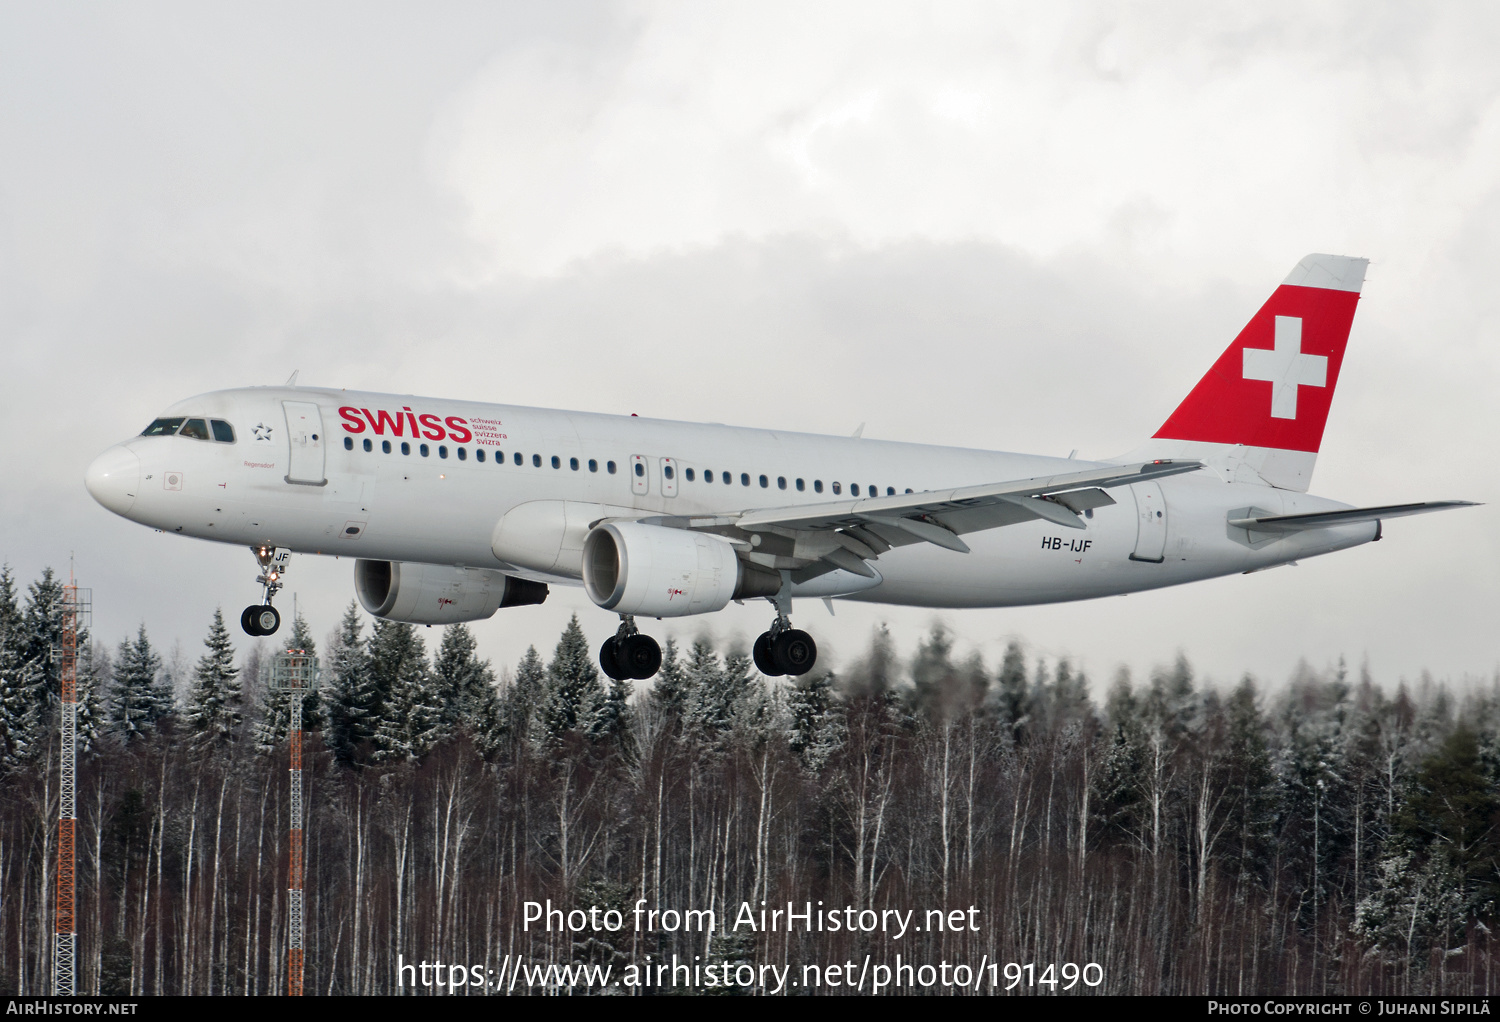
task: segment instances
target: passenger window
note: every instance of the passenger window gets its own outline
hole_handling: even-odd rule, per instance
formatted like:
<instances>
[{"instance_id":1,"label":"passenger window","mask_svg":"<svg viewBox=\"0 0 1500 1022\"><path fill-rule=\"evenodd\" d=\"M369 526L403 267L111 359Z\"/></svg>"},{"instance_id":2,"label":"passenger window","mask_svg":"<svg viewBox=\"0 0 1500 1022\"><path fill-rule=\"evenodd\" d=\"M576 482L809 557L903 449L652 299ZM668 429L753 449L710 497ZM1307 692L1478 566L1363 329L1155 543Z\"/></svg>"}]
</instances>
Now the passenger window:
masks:
<instances>
[{"instance_id":1,"label":"passenger window","mask_svg":"<svg viewBox=\"0 0 1500 1022\"><path fill-rule=\"evenodd\" d=\"M389 455L392 451L391 441L387 440L382 440L382 452Z\"/></svg>"},{"instance_id":2,"label":"passenger window","mask_svg":"<svg viewBox=\"0 0 1500 1022\"><path fill-rule=\"evenodd\" d=\"M598 464L596 459L589 459L588 464L589 471L595 474L598 470Z\"/></svg>"},{"instance_id":3,"label":"passenger window","mask_svg":"<svg viewBox=\"0 0 1500 1022\"><path fill-rule=\"evenodd\" d=\"M832 492L836 495L841 494L841 485L838 481L832 482Z\"/></svg>"},{"instance_id":4,"label":"passenger window","mask_svg":"<svg viewBox=\"0 0 1500 1022\"><path fill-rule=\"evenodd\" d=\"M448 450L446 445L439 445L438 450L439 457L445 460L448 456Z\"/></svg>"},{"instance_id":5,"label":"passenger window","mask_svg":"<svg viewBox=\"0 0 1500 1022\"><path fill-rule=\"evenodd\" d=\"M795 482L796 491L801 492L805 491L805 483L802 478L798 478Z\"/></svg>"},{"instance_id":6,"label":"passenger window","mask_svg":"<svg viewBox=\"0 0 1500 1022\"><path fill-rule=\"evenodd\" d=\"M690 482L694 481L695 477L695 471L691 468L687 468L685 471L686 480Z\"/></svg>"},{"instance_id":7,"label":"passenger window","mask_svg":"<svg viewBox=\"0 0 1500 1022\"><path fill-rule=\"evenodd\" d=\"M674 477L674 469L669 465L663 467L663 471L664 477L669 480Z\"/></svg>"},{"instance_id":8,"label":"passenger window","mask_svg":"<svg viewBox=\"0 0 1500 1022\"><path fill-rule=\"evenodd\" d=\"M228 443L235 443L235 437L233 428L229 423L223 420L215 419L210 421L214 438L217 442Z\"/></svg>"},{"instance_id":9,"label":"passenger window","mask_svg":"<svg viewBox=\"0 0 1500 1022\"><path fill-rule=\"evenodd\" d=\"M819 493L823 493L823 484L821 480L814 480L814 492Z\"/></svg>"},{"instance_id":10,"label":"passenger window","mask_svg":"<svg viewBox=\"0 0 1500 1022\"><path fill-rule=\"evenodd\" d=\"M203 419L194 418L187 420L177 435L199 440L209 440L207 422Z\"/></svg>"},{"instance_id":11,"label":"passenger window","mask_svg":"<svg viewBox=\"0 0 1500 1022\"><path fill-rule=\"evenodd\" d=\"M571 470L578 471L580 467L579 461L576 457L572 457L569 462Z\"/></svg>"},{"instance_id":12,"label":"passenger window","mask_svg":"<svg viewBox=\"0 0 1500 1022\"><path fill-rule=\"evenodd\" d=\"M368 438L365 438L362 443L363 450L368 453L372 451L373 447L372 441Z\"/></svg>"},{"instance_id":13,"label":"passenger window","mask_svg":"<svg viewBox=\"0 0 1500 1022\"><path fill-rule=\"evenodd\" d=\"M405 456L410 456L410 444L403 441L401 445L401 453Z\"/></svg>"},{"instance_id":14,"label":"passenger window","mask_svg":"<svg viewBox=\"0 0 1500 1022\"><path fill-rule=\"evenodd\" d=\"M761 488L768 488L768 479L766 475L763 474L758 477Z\"/></svg>"},{"instance_id":15,"label":"passenger window","mask_svg":"<svg viewBox=\"0 0 1500 1022\"><path fill-rule=\"evenodd\" d=\"M724 471L721 476L723 485L730 485L732 481L731 473Z\"/></svg>"},{"instance_id":16,"label":"passenger window","mask_svg":"<svg viewBox=\"0 0 1500 1022\"><path fill-rule=\"evenodd\" d=\"M459 461L463 461L467 460L467 452L465 447L459 447L455 450Z\"/></svg>"},{"instance_id":17,"label":"passenger window","mask_svg":"<svg viewBox=\"0 0 1500 1022\"><path fill-rule=\"evenodd\" d=\"M895 495L895 488L888 486L886 490L887 495Z\"/></svg>"},{"instance_id":18,"label":"passenger window","mask_svg":"<svg viewBox=\"0 0 1500 1022\"><path fill-rule=\"evenodd\" d=\"M533 466L539 468L542 464L541 456L538 454L534 454L532 457Z\"/></svg>"},{"instance_id":19,"label":"passenger window","mask_svg":"<svg viewBox=\"0 0 1500 1022\"><path fill-rule=\"evenodd\" d=\"M616 474L617 470L616 464L613 460L607 461L607 470L608 474Z\"/></svg>"},{"instance_id":20,"label":"passenger window","mask_svg":"<svg viewBox=\"0 0 1500 1022\"><path fill-rule=\"evenodd\" d=\"M750 477L748 473L741 473L741 481L742 485L747 487L750 486Z\"/></svg>"},{"instance_id":21,"label":"passenger window","mask_svg":"<svg viewBox=\"0 0 1500 1022\"><path fill-rule=\"evenodd\" d=\"M778 477L778 488L784 491L787 487L787 482L785 477Z\"/></svg>"},{"instance_id":22,"label":"passenger window","mask_svg":"<svg viewBox=\"0 0 1500 1022\"><path fill-rule=\"evenodd\" d=\"M523 466L523 455L519 452L515 452L513 455L513 461L516 466Z\"/></svg>"},{"instance_id":23,"label":"passenger window","mask_svg":"<svg viewBox=\"0 0 1500 1022\"><path fill-rule=\"evenodd\" d=\"M907 494L910 494L914 491L910 488L906 488L904 492Z\"/></svg>"},{"instance_id":24,"label":"passenger window","mask_svg":"<svg viewBox=\"0 0 1500 1022\"><path fill-rule=\"evenodd\" d=\"M645 473L644 465L640 462L637 462L634 467L634 474L638 477L643 477Z\"/></svg>"},{"instance_id":25,"label":"passenger window","mask_svg":"<svg viewBox=\"0 0 1500 1022\"><path fill-rule=\"evenodd\" d=\"M869 496L874 497L879 494L879 490L878 486L873 484L869 486L867 491Z\"/></svg>"},{"instance_id":26,"label":"passenger window","mask_svg":"<svg viewBox=\"0 0 1500 1022\"><path fill-rule=\"evenodd\" d=\"M344 439L343 443L345 450L352 451L354 448L354 443L352 437L346 436Z\"/></svg>"},{"instance_id":27,"label":"passenger window","mask_svg":"<svg viewBox=\"0 0 1500 1022\"><path fill-rule=\"evenodd\" d=\"M555 469L560 469L561 465L560 458L555 455L550 458L551 466Z\"/></svg>"},{"instance_id":28,"label":"passenger window","mask_svg":"<svg viewBox=\"0 0 1500 1022\"><path fill-rule=\"evenodd\" d=\"M485 451L481 448L477 448L475 454L476 461L483 463L486 459Z\"/></svg>"},{"instance_id":29,"label":"passenger window","mask_svg":"<svg viewBox=\"0 0 1500 1022\"><path fill-rule=\"evenodd\" d=\"M185 419L179 417L173 418L159 418L155 420L143 431L142 436L164 436L176 434Z\"/></svg>"},{"instance_id":30,"label":"passenger window","mask_svg":"<svg viewBox=\"0 0 1500 1022\"><path fill-rule=\"evenodd\" d=\"M422 457L429 457L429 447L426 443L419 445L419 452Z\"/></svg>"},{"instance_id":31,"label":"passenger window","mask_svg":"<svg viewBox=\"0 0 1500 1022\"><path fill-rule=\"evenodd\" d=\"M860 495L860 485L856 483L851 485L851 495L856 496ZM835 492L837 492L838 485L835 483Z\"/></svg>"}]
</instances>

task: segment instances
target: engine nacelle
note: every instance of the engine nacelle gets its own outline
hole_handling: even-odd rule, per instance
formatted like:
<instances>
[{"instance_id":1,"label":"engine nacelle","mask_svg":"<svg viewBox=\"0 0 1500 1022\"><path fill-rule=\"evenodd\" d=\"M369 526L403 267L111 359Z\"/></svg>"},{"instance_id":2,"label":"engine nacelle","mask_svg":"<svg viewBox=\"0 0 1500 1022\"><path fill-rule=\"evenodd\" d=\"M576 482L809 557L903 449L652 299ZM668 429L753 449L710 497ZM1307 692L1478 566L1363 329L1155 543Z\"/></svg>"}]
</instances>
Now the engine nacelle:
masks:
<instances>
[{"instance_id":1,"label":"engine nacelle","mask_svg":"<svg viewBox=\"0 0 1500 1022\"><path fill-rule=\"evenodd\" d=\"M415 624L448 624L489 618L501 607L541 604L549 593L545 584L514 577L495 570L406 562L356 560L355 583L358 599L368 612L379 618Z\"/></svg>"},{"instance_id":2,"label":"engine nacelle","mask_svg":"<svg viewBox=\"0 0 1500 1022\"><path fill-rule=\"evenodd\" d=\"M741 563L729 542L715 535L631 522L600 525L589 533L583 545L582 571L587 594L599 607L622 614L655 617L676 617L718 611L732 600L775 595L780 586L779 575Z\"/></svg>"}]
</instances>

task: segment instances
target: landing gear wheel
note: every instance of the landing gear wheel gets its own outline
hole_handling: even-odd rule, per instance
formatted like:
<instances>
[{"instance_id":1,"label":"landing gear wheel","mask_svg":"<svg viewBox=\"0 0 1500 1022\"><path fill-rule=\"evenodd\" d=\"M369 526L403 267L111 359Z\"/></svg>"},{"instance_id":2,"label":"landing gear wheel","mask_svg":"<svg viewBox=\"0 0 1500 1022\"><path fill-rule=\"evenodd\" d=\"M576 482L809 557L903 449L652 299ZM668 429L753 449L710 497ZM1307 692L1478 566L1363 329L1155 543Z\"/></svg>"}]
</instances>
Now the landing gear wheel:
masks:
<instances>
[{"instance_id":1,"label":"landing gear wheel","mask_svg":"<svg viewBox=\"0 0 1500 1022\"><path fill-rule=\"evenodd\" d=\"M811 636L806 632L795 629L788 629L781 632L772 643L772 652L775 663L786 674L792 676L801 676L810 671L816 662L817 654L816 646Z\"/></svg>"},{"instance_id":2,"label":"landing gear wheel","mask_svg":"<svg viewBox=\"0 0 1500 1022\"><path fill-rule=\"evenodd\" d=\"M280 625L280 616L274 607L267 605L250 608L251 618L256 630L253 634L267 636L275 634Z\"/></svg>"},{"instance_id":3,"label":"landing gear wheel","mask_svg":"<svg viewBox=\"0 0 1500 1022\"><path fill-rule=\"evenodd\" d=\"M617 637L611 635L601 646L599 654L600 665L605 675L614 680L623 680L628 676L618 660L619 645Z\"/></svg>"},{"instance_id":4,"label":"landing gear wheel","mask_svg":"<svg viewBox=\"0 0 1500 1022\"><path fill-rule=\"evenodd\" d=\"M255 618L256 613L260 610L260 606L247 606L242 613L240 621L242 628L246 634L253 636L257 636L261 634L257 629Z\"/></svg>"},{"instance_id":5,"label":"landing gear wheel","mask_svg":"<svg viewBox=\"0 0 1500 1022\"><path fill-rule=\"evenodd\" d=\"M653 638L647 635L636 633L618 640L616 647L616 659L621 669L628 677L638 680L649 679L657 673L661 665L662 657L659 645Z\"/></svg>"},{"instance_id":6,"label":"landing gear wheel","mask_svg":"<svg viewBox=\"0 0 1500 1022\"><path fill-rule=\"evenodd\" d=\"M786 672L779 667L775 659L770 632L759 634L752 647L752 654L755 665L762 675L770 677L782 676Z\"/></svg>"}]
</instances>

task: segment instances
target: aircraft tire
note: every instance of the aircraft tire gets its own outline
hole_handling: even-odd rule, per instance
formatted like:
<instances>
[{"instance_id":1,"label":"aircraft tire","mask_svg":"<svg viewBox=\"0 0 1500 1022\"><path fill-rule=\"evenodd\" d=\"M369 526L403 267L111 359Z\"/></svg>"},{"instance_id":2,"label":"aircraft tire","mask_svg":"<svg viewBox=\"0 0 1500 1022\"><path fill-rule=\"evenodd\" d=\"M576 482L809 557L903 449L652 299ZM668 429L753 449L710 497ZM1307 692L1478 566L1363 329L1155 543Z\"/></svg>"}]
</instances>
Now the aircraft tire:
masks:
<instances>
[{"instance_id":1,"label":"aircraft tire","mask_svg":"<svg viewBox=\"0 0 1500 1022\"><path fill-rule=\"evenodd\" d=\"M623 672L629 677L636 680L645 680L654 676L659 670L662 660L661 650L655 639L650 636L639 633L626 637L620 645L622 647L618 660Z\"/></svg>"},{"instance_id":2,"label":"aircraft tire","mask_svg":"<svg viewBox=\"0 0 1500 1022\"><path fill-rule=\"evenodd\" d=\"M816 664L817 652L815 642L807 632L796 629L788 629L780 634L773 643L772 651L776 664L789 676L800 676L806 674Z\"/></svg>"},{"instance_id":3,"label":"aircraft tire","mask_svg":"<svg viewBox=\"0 0 1500 1022\"><path fill-rule=\"evenodd\" d=\"M255 634L263 636L274 635L279 628L281 621L279 613L270 604L251 608L253 621L257 630Z\"/></svg>"},{"instance_id":4,"label":"aircraft tire","mask_svg":"<svg viewBox=\"0 0 1500 1022\"><path fill-rule=\"evenodd\" d=\"M613 680L622 680L627 676L618 660L618 640L616 636L609 636L601 646L599 653L599 663L605 675Z\"/></svg>"},{"instance_id":5,"label":"aircraft tire","mask_svg":"<svg viewBox=\"0 0 1500 1022\"><path fill-rule=\"evenodd\" d=\"M247 606L242 613L240 621L243 631L250 636L259 636L261 633L257 630L257 626L254 618L255 613L259 610L259 606Z\"/></svg>"},{"instance_id":6,"label":"aircraft tire","mask_svg":"<svg viewBox=\"0 0 1500 1022\"><path fill-rule=\"evenodd\" d=\"M778 664L775 658L769 631L759 634L753 645L752 654L755 665L761 674L770 677L778 677L785 673Z\"/></svg>"}]
</instances>

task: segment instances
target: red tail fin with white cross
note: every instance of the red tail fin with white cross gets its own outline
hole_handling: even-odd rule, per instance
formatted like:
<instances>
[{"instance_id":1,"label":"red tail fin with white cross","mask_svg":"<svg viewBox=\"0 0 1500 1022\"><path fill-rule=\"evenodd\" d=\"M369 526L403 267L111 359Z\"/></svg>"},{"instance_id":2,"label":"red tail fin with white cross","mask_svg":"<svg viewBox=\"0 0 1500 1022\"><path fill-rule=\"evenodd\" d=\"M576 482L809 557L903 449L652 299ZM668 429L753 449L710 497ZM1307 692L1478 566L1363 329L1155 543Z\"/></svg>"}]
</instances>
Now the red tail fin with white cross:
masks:
<instances>
[{"instance_id":1,"label":"red tail fin with white cross","mask_svg":"<svg viewBox=\"0 0 1500 1022\"><path fill-rule=\"evenodd\" d=\"M1315 254L1304 257L1147 444L1149 451L1209 461L1229 460L1249 467L1266 482L1287 489L1306 490L1323 434L1368 261L1360 258Z\"/></svg>"}]
</instances>

